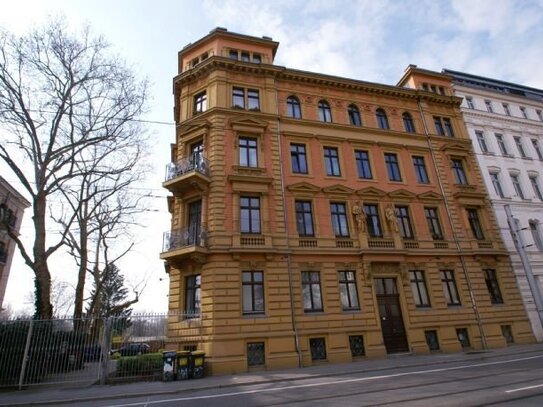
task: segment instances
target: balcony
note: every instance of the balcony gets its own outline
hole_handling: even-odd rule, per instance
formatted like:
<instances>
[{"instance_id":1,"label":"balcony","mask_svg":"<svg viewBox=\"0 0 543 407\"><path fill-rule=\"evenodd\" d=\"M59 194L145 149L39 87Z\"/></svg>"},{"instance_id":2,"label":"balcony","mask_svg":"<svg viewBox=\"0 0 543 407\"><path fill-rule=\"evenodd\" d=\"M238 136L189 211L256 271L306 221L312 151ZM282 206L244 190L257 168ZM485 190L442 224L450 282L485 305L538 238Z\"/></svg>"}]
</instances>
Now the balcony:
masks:
<instances>
[{"instance_id":1,"label":"balcony","mask_svg":"<svg viewBox=\"0 0 543 407\"><path fill-rule=\"evenodd\" d=\"M161 259L166 259L184 257L194 255L198 253L203 254L207 253L207 241L208 235L206 230L200 227L190 227L186 228L164 232Z\"/></svg>"},{"instance_id":2,"label":"balcony","mask_svg":"<svg viewBox=\"0 0 543 407\"><path fill-rule=\"evenodd\" d=\"M175 163L169 163L166 167L166 172L165 179L163 186L172 192L177 193L183 192L185 190L194 187L198 187L203 190L210 182L209 161L200 155L196 156L182 159Z\"/></svg>"}]
</instances>

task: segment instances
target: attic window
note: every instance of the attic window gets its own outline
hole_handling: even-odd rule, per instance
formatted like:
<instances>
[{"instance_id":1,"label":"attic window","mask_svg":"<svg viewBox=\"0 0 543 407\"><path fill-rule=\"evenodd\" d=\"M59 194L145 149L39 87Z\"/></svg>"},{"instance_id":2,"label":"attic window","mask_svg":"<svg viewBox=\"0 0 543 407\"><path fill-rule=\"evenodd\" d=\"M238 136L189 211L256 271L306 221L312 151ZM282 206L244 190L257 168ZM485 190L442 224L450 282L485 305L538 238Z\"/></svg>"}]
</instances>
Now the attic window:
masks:
<instances>
[{"instance_id":1,"label":"attic window","mask_svg":"<svg viewBox=\"0 0 543 407\"><path fill-rule=\"evenodd\" d=\"M250 62L250 54L247 52L242 52L241 55L241 61L246 62Z\"/></svg>"},{"instance_id":2,"label":"attic window","mask_svg":"<svg viewBox=\"0 0 543 407\"><path fill-rule=\"evenodd\" d=\"M260 54L255 54L257 53L253 54L252 62L255 63L260 63L262 62L262 58Z\"/></svg>"},{"instance_id":3,"label":"attic window","mask_svg":"<svg viewBox=\"0 0 543 407\"><path fill-rule=\"evenodd\" d=\"M208 54L207 52L203 54L202 55L200 59L202 61L208 58Z\"/></svg>"},{"instance_id":4,"label":"attic window","mask_svg":"<svg viewBox=\"0 0 543 407\"><path fill-rule=\"evenodd\" d=\"M230 50L229 53L229 58L235 60L239 59L238 58L238 51L236 50Z\"/></svg>"}]
</instances>

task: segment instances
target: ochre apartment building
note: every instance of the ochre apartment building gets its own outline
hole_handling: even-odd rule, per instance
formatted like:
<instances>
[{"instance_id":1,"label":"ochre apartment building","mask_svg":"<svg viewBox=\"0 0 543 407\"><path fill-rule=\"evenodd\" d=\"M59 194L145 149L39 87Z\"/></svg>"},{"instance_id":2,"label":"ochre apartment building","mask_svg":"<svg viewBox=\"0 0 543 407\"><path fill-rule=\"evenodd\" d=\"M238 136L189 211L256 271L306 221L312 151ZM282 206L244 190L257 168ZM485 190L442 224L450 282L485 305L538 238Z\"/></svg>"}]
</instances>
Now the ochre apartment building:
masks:
<instances>
[{"instance_id":1,"label":"ochre apartment building","mask_svg":"<svg viewBox=\"0 0 543 407\"><path fill-rule=\"evenodd\" d=\"M292 69L272 64L279 44L267 37L260 38L237 34L219 28L179 52L179 73L174 79L176 138L164 185L172 194L167 203L172 216L171 230L165 234L162 258L170 275L169 308L182 314L169 317L170 347L205 350L210 373L223 373L302 366L328 362L344 362L396 352L428 353L499 347L534 340L526 314L461 115L461 99L452 95L450 76L409 66L396 87Z\"/></svg>"}]
</instances>

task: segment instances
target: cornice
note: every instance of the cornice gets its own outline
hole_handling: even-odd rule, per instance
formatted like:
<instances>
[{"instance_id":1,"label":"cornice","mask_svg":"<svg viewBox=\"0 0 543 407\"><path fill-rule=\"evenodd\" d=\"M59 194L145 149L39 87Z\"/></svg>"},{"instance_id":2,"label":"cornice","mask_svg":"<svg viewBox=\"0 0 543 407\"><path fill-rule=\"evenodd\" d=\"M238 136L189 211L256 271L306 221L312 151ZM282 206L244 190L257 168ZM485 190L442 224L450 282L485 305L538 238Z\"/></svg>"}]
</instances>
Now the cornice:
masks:
<instances>
[{"instance_id":1,"label":"cornice","mask_svg":"<svg viewBox=\"0 0 543 407\"><path fill-rule=\"evenodd\" d=\"M183 84L192 82L216 69L221 69L253 75L266 76L271 76L277 79L300 83L311 84L316 86L333 88L386 96L394 98L417 99L438 104L460 107L463 98L455 96L443 95L390 85L367 82L359 80L287 68L280 66L265 64L257 64L239 61L220 56L213 56L191 69L173 77L174 92Z\"/></svg>"}]
</instances>

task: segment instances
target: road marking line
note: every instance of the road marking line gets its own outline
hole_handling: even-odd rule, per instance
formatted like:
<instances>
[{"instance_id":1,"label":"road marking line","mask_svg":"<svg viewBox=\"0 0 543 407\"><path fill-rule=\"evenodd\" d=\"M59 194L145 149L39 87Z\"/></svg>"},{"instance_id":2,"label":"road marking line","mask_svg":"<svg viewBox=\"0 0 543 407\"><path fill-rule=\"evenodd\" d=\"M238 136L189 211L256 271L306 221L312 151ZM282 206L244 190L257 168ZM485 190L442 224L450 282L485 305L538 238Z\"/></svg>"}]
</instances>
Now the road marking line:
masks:
<instances>
[{"instance_id":1,"label":"road marking line","mask_svg":"<svg viewBox=\"0 0 543 407\"><path fill-rule=\"evenodd\" d=\"M538 384L540 385L536 385L530 386L514 389L508 390L504 392L506 393L515 393L513 392L528 390L536 388L543 387L543 384Z\"/></svg>"},{"instance_id":2,"label":"road marking line","mask_svg":"<svg viewBox=\"0 0 543 407\"><path fill-rule=\"evenodd\" d=\"M145 406L167 403L185 401L209 399L259 393L275 392L279 391L304 388L332 385L375 380L399 377L411 375L417 375L465 369L475 367L490 366L543 358L542 355L528 357L501 361L480 363L476 364L416 371L376 376L348 379L337 380L333 381L307 384L293 385L274 388L249 390L226 393L211 395L185 397L123 404L111 405L108 407L122 407ZM306 378L311 380L311 377ZM245 384L250 386L250 383ZM244 384L240 384L242 387ZM193 389L196 391L199 389Z\"/></svg>"}]
</instances>

